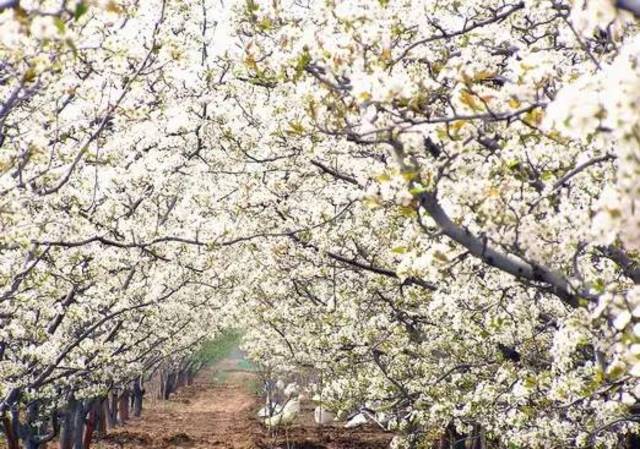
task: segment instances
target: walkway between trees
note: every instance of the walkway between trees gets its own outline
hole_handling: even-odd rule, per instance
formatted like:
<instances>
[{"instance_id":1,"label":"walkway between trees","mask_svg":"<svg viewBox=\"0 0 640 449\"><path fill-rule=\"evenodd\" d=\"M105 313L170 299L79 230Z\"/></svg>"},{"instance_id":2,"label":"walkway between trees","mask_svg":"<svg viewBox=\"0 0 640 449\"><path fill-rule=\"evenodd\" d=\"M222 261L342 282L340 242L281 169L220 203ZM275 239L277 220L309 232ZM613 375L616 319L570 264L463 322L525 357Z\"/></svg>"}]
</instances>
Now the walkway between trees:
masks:
<instances>
[{"instance_id":1,"label":"walkway between trees","mask_svg":"<svg viewBox=\"0 0 640 449\"><path fill-rule=\"evenodd\" d=\"M260 400L257 394L257 376L249 368L241 353L235 351L227 358L201 371L192 385L184 387L169 401L158 401L147 406L141 418L134 418L121 428L116 428L96 444L96 449L291 449L382 449L388 446L389 436L373 428L345 429L341 425L319 428L312 421L312 403L303 407L303 415L286 434L282 430L274 437L261 424L256 417L256 411L260 406Z\"/></svg>"},{"instance_id":2,"label":"walkway between trees","mask_svg":"<svg viewBox=\"0 0 640 449\"><path fill-rule=\"evenodd\" d=\"M253 441L260 430L255 420L250 419L258 399L252 390L255 383L255 375L242 367L242 360L238 358L227 358L214 366L204 369L197 377L192 385L183 388L169 401L161 401L154 404L144 411L142 418L132 420L125 426L111 432L101 443L108 446L119 447L169 448L248 449L254 447Z\"/></svg>"}]
</instances>

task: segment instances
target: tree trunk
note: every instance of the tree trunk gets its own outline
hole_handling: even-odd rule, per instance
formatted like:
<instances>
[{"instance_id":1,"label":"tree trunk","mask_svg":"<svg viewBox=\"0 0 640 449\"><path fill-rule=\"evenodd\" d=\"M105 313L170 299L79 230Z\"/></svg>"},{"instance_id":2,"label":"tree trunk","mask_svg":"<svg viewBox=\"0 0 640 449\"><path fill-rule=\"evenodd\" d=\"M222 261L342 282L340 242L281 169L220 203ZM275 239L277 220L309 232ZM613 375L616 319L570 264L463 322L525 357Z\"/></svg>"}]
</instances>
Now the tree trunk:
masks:
<instances>
[{"instance_id":1,"label":"tree trunk","mask_svg":"<svg viewBox=\"0 0 640 449\"><path fill-rule=\"evenodd\" d=\"M106 398L102 398L97 402L96 407L96 427L95 431L98 437L104 436L108 430L107 425L108 404Z\"/></svg>"},{"instance_id":2,"label":"tree trunk","mask_svg":"<svg viewBox=\"0 0 640 449\"><path fill-rule=\"evenodd\" d=\"M89 449L92 441L93 435L97 425L99 411L101 407L101 404L99 400L89 402L89 411L86 423L84 435L83 440L83 449Z\"/></svg>"},{"instance_id":3,"label":"tree trunk","mask_svg":"<svg viewBox=\"0 0 640 449\"><path fill-rule=\"evenodd\" d=\"M106 402L107 406L107 420L109 429L115 428L118 424L118 420L117 416L118 406L117 394L114 392L110 392L109 397Z\"/></svg>"},{"instance_id":4,"label":"tree trunk","mask_svg":"<svg viewBox=\"0 0 640 449\"><path fill-rule=\"evenodd\" d=\"M16 435L12 421L7 415L2 415L2 425L5 436L8 449L20 449L20 446L17 435Z\"/></svg>"},{"instance_id":5,"label":"tree trunk","mask_svg":"<svg viewBox=\"0 0 640 449\"><path fill-rule=\"evenodd\" d=\"M462 435L457 432L455 427L453 423L450 423L445 429L442 435L439 440L438 447L440 449L465 449L465 440Z\"/></svg>"},{"instance_id":6,"label":"tree trunk","mask_svg":"<svg viewBox=\"0 0 640 449\"><path fill-rule=\"evenodd\" d=\"M485 438L485 434L483 429L480 424L474 424L473 429L473 439L471 445L471 449L486 449Z\"/></svg>"},{"instance_id":7,"label":"tree trunk","mask_svg":"<svg viewBox=\"0 0 640 449\"><path fill-rule=\"evenodd\" d=\"M125 389L119 399L119 420L122 425L129 419L129 391Z\"/></svg>"},{"instance_id":8,"label":"tree trunk","mask_svg":"<svg viewBox=\"0 0 640 449\"><path fill-rule=\"evenodd\" d=\"M167 376L165 384L165 390L163 394L163 398L164 400L168 400L175 389L176 376L175 372L170 372Z\"/></svg>"},{"instance_id":9,"label":"tree trunk","mask_svg":"<svg viewBox=\"0 0 640 449\"><path fill-rule=\"evenodd\" d=\"M74 424L73 441L73 449L84 449L83 439L84 435L86 419L87 411L87 407L86 403L82 401L78 401L75 410L73 424Z\"/></svg>"},{"instance_id":10,"label":"tree trunk","mask_svg":"<svg viewBox=\"0 0 640 449\"><path fill-rule=\"evenodd\" d=\"M19 422L19 417L17 413L14 416L15 422L18 423L19 433L19 438L23 441L25 449L38 449L40 445L35 434L37 431L34 427L33 423L38 414L38 406L36 401L27 406L25 420L23 424Z\"/></svg>"},{"instance_id":11,"label":"tree trunk","mask_svg":"<svg viewBox=\"0 0 640 449\"><path fill-rule=\"evenodd\" d=\"M74 426L75 414L77 406L77 402L73 397L68 403L64 413L64 419L62 424L62 428L59 440L59 449L72 449L74 440Z\"/></svg>"},{"instance_id":12,"label":"tree trunk","mask_svg":"<svg viewBox=\"0 0 640 449\"><path fill-rule=\"evenodd\" d=\"M160 386L157 397L159 399L164 399L164 397L166 386L166 378L164 369L160 370Z\"/></svg>"},{"instance_id":13,"label":"tree trunk","mask_svg":"<svg viewBox=\"0 0 640 449\"><path fill-rule=\"evenodd\" d=\"M41 443L32 438L27 438L25 441L25 449L40 449L41 447Z\"/></svg>"},{"instance_id":14,"label":"tree trunk","mask_svg":"<svg viewBox=\"0 0 640 449\"><path fill-rule=\"evenodd\" d=\"M141 376L133 382L133 413L135 417L140 417L142 413L143 403L144 391L142 383L143 381Z\"/></svg>"}]
</instances>

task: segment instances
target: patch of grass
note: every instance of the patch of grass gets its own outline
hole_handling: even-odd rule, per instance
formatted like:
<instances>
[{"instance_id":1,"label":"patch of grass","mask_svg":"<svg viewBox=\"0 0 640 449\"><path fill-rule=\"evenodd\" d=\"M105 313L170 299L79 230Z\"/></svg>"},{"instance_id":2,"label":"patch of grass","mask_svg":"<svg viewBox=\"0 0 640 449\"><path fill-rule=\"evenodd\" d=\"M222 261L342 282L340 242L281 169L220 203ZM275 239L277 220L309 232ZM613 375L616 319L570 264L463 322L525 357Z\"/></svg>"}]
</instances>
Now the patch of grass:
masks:
<instances>
[{"instance_id":1,"label":"patch of grass","mask_svg":"<svg viewBox=\"0 0 640 449\"><path fill-rule=\"evenodd\" d=\"M255 371L256 369L255 365L250 361L246 359L241 359L243 360L239 360L237 364L238 368L243 370L250 371Z\"/></svg>"},{"instance_id":2,"label":"patch of grass","mask_svg":"<svg viewBox=\"0 0 640 449\"><path fill-rule=\"evenodd\" d=\"M263 393L263 388L261 383L259 379L255 378L253 378L248 381L246 386L248 390L252 394L256 396L261 396Z\"/></svg>"},{"instance_id":3,"label":"patch of grass","mask_svg":"<svg viewBox=\"0 0 640 449\"><path fill-rule=\"evenodd\" d=\"M205 341L202 345L200 349L195 355L195 361L204 366L211 365L228 356L239 344L241 337L241 332L237 330L229 330L224 332L214 339Z\"/></svg>"}]
</instances>

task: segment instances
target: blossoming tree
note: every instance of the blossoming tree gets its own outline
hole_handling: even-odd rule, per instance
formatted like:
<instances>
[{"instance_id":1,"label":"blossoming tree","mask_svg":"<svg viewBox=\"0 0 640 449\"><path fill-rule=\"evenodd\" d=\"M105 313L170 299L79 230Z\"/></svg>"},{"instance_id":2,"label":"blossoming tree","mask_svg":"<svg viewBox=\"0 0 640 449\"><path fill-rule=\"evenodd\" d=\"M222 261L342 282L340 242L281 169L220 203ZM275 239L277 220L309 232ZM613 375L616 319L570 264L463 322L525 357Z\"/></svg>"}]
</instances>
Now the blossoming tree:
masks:
<instances>
[{"instance_id":1,"label":"blossoming tree","mask_svg":"<svg viewBox=\"0 0 640 449\"><path fill-rule=\"evenodd\" d=\"M279 266L280 279L265 270L255 292L255 328L269 333L251 334L256 355L270 361L276 354L284 368L299 356L299 366L314 366L326 374L322 394L346 408L365 401L394 417L390 425L413 438L437 438L445 428L450 439L527 447L618 445L635 429L638 388L638 270L636 264L638 141L636 10L633 4L533 2L269 2L249 1L235 6L235 29L243 49L230 55L243 63L240 76L265 98L249 124L264 125L260 140L248 139L245 149L260 153L266 172L283 174L265 185L272 194L265 215L289 237L265 244L265 267Z\"/></svg>"},{"instance_id":2,"label":"blossoming tree","mask_svg":"<svg viewBox=\"0 0 640 449\"><path fill-rule=\"evenodd\" d=\"M620 447L631 444L638 429L640 358L639 175L640 170L638 5L631 1L471 0L237 1L222 5L211 0L87 1L0 1L0 187L1 191L0 412L9 441L35 449L57 434L63 448L87 444L94 401L135 394L141 380L161 364L172 367L189 357L204 337L231 323L246 328L245 346L253 358L279 372L312 371L318 399L342 414L366 405L380 425L398 434L397 446L466 444L475 447Z\"/></svg>"}]
</instances>

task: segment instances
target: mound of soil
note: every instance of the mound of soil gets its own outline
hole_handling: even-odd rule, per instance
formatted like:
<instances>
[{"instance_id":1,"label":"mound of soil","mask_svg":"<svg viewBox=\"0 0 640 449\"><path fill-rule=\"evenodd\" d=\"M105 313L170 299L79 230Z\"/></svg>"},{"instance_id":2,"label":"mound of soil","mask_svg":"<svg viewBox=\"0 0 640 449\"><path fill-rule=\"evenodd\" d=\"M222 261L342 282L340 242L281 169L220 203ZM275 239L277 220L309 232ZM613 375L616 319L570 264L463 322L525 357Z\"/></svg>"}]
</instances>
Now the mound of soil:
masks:
<instances>
[{"instance_id":1,"label":"mound of soil","mask_svg":"<svg viewBox=\"0 0 640 449\"><path fill-rule=\"evenodd\" d=\"M193 445L193 441L191 437L185 433L181 432L164 438L163 441L166 445L176 446L180 446L184 447Z\"/></svg>"},{"instance_id":2,"label":"mound of soil","mask_svg":"<svg viewBox=\"0 0 640 449\"><path fill-rule=\"evenodd\" d=\"M392 436L375 428L366 426L358 429L346 429L337 426L325 427L320 428L314 425L292 426L287 432L282 431L275 435L270 435L266 430L254 440L256 447L263 449L387 449Z\"/></svg>"},{"instance_id":3,"label":"mound of soil","mask_svg":"<svg viewBox=\"0 0 640 449\"><path fill-rule=\"evenodd\" d=\"M123 447L138 446L146 446L151 445L152 439L150 435L146 433L135 432L133 431L122 430L120 431L113 431L106 435L101 440L102 443L112 443Z\"/></svg>"},{"instance_id":4,"label":"mound of soil","mask_svg":"<svg viewBox=\"0 0 640 449\"><path fill-rule=\"evenodd\" d=\"M286 444L288 444L290 448L301 449L328 449L326 445L316 443L307 441L290 441ZM257 449L286 449L288 445L280 446L264 445L264 443L257 443Z\"/></svg>"}]
</instances>

